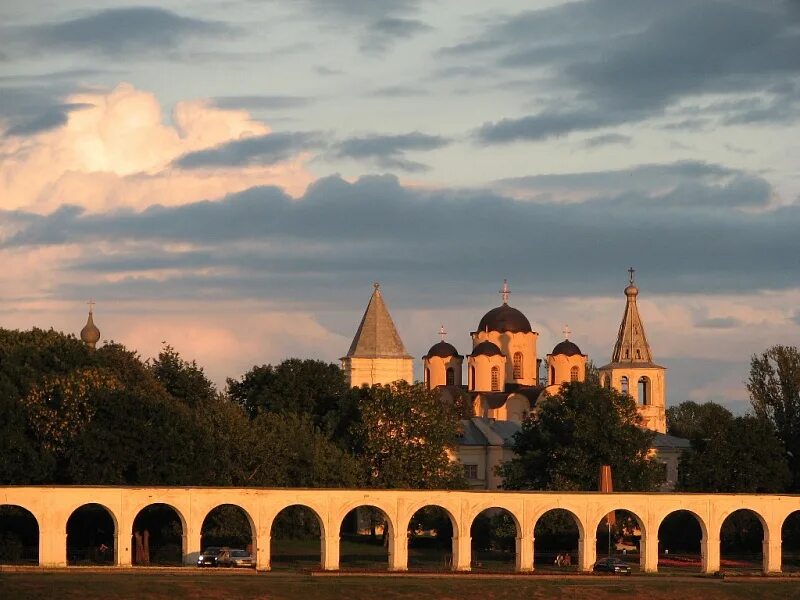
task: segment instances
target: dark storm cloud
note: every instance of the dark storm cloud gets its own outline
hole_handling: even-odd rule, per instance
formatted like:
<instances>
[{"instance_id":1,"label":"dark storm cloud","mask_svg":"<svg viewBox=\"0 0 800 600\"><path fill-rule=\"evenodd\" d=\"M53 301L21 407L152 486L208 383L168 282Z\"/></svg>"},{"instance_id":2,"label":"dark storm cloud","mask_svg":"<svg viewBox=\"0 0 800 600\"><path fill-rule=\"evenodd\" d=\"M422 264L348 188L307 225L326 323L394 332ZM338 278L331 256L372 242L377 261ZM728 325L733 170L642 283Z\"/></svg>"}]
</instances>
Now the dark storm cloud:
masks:
<instances>
[{"instance_id":1,"label":"dark storm cloud","mask_svg":"<svg viewBox=\"0 0 800 600\"><path fill-rule=\"evenodd\" d=\"M280 95L240 95L238 96L219 96L212 99L213 103L220 108L231 109L246 109L251 111L262 110L296 109L306 107L314 102L313 98L302 96Z\"/></svg>"},{"instance_id":2,"label":"dark storm cloud","mask_svg":"<svg viewBox=\"0 0 800 600\"><path fill-rule=\"evenodd\" d=\"M625 192L571 204L519 201L484 190L423 190L403 187L392 176L369 176L350 184L336 176L319 180L298 200L273 187L254 188L222 199L173 207L153 206L145 210L90 214L68 206L44 217L20 212L3 215L17 233L8 235L2 247L28 247L68 243L85 244L94 249L72 264L72 269L122 274L109 284L108 293L139 297L148 294L177 296L211 290L222 295L285 299L346 292L347 288L381 276L404 288L397 301L416 302L422 297L455 303L470 297L475 286L502 275L519 282L518 291L550 295L618 293L628 265L636 266L648 293L709 293L792 288L800 278L800 265L797 260L797 232L800 228L800 205L754 211L735 208L761 206L771 191L767 183L750 174L731 171L731 175L690 179L658 192ZM143 282L138 272L165 268L181 272L166 282ZM114 240L116 250L110 255L102 251L102 243ZM713 171L714 166L696 166L698 170ZM189 250L166 250L180 244Z\"/></svg>"},{"instance_id":3,"label":"dark storm cloud","mask_svg":"<svg viewBox=\"0 0 800 600\"><path fill-rule=\"evenodd\" d=\"M183 169L225 167L238 167L254 165L270 165L289 159L300 151L322 146L322 140L319 134L306 132L281 132L246 138L228 142L212 148L193 152L186 154L174 161L173 165Z\"/></svg>"},{"instance_id":4,"label":"dark storm cloud","mask_svg":"<svg viewBox=\"0 0 800 600\"><path fill-rule=\"evenodd\" d=\"M429 151L444 147L450 143L448 139L440 136L430 135L418 132L413 132L408 134L388 135L373 134L361 137L355 137L344 140L336 145L335 154L340 157L372 160L381 167L391 169L401 169L407 171L419 171L428 169L425 165L406 159L406 151Z\"/></svg>"},{"instance_id":5,"label":"dark storm cloud","mask_svg":"<svg viewBox=\"0 0 800 600\"><path fill-rule=\"evenodd\" d=\"M766 88L769 98L747 98L761 105L752 110L714 113L732 123L794 120L800 113L795 89L800 66L800 8L789 2L754 4L734 1L664 2L658 0L604 1L574 2L544 10L526 12L489 27L482 36L444 51L446 57L488 54L500 67L544 71L567 100L563 108L486 123L478 132L478 141L488 144L555 137L579 130L590 130L662 115L667 107L703 94L760 95Z\"/></svg>"},{"instance_id":6,"label":"dark storm cloud","mask_svg":"<svg viewBox=\"0 0 800 600\"><path fill-rule=\"evenodd\" d=\"M194 37L217 37L231 33L232 29L224 23L182 16L168 10L154 7L128 7L103 10L72 19L27 27L17 32L18 37L22 37L38 49L61 51L88 51L116 57L144 54L154 54L177 48L182 42Z\"/></svg>"}]
</instances>

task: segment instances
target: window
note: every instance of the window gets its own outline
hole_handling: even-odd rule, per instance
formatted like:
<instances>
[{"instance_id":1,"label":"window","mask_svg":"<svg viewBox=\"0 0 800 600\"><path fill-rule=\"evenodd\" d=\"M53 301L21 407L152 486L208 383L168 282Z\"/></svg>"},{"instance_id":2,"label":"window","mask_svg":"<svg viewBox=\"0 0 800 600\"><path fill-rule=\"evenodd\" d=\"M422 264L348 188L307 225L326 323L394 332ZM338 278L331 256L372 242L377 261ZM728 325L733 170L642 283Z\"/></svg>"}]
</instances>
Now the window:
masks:
<instances>
[{"instance_id":1,"label":"window","mask_svg":"<svg viewBox=\"0 0 800 600\"><path fill-rule=\"evenodd\" d=\"M578 367L577 366L573 366L570 370L570 381L574 382L578 381L579 371Z\"/></svg>"},{"instance_id":2,"label":"window","mask_svg":"<svg viewBox=\"0 0 800 600\"><path fill-rule=\"evenodd\" d=\"M622 376L620 380L620 391L625 394L629 394L629 381L627 376Z\"/></svg>"},{"instance_id":3,"label":"window","mask_svg":"<svg viewBox=\"0 0 800 600\"><path fill-rule=\"evenodd\" d=\"M500 391L499 380L499 368L495 366L491 370L491 391Z\"/></svg>"},{"instance_id":4,"label":"window","mask_svg":"<svg viewBox=\"0 0 800 600\"><path fill-rule=\"evenodd\" d=\"M464 473L465 477L469 480L478 480L478 464L464 464Z\"/></svg>"},{"instance_id":5,"label":"window","mask_svg":"<svg viewBox=\"0 0 800 600\"><path fill-rule=\"evenodd\" d=\"M641 351L637 349L636 352L636 358L637 360L641 360Z\"/></svg>"},{"instance_id":6,"label":"window","mask_svg":"<svg viewBox=\"0 0 800 600\"><path fill-rule=\"evenodd\" d=\"M650 381L648 377L643 376L638 379L638 401L643 405L650 405Z\"/></svg>"},{"instance_id":7,"label":"window","mask_svg":"<svg viewBox=\"0 0 800 600\"><path fill-rule=\"evenodd\" d=\"M431 386L430 375L430 369L426 367L424 377L425 379L426 389L430 390Z\"/></svg>"},{"instance_id":8,"label":"window","mask_svg":"<svg viewBox=\"0 0 800 600\"><path fill-rule=\"evenodd\" d=\"M474 367L470 367L470 371L471 389L475 390L476 388L475 373L475 369Z\"/></svg>"},{"instance_id":9,"label":"window","mask_svg":"<svg viewBox=\"0 0 800 600\"><path fill-rule=\"evenodd\" d=\"M446 370L446 384L447 386L451 386L455 385L454 369L451 367Z\"/></svg>"},{"instance_id":10,"label":"window","mask_svg":"<svg viewBox=\"0 0 800 600\"><path fill-rule=\"evenodd\" d=\"M521 352L516 352L513 356L513 375L514 379L523 379L523 356Z\"/></svg>"},{"instance_id":11,"label":"window","mask_svg":"<svg viewBox=\"0 0 800 600\"><path fill-rule=\"evenodd\" d=\"M555 370L554 366L550 366L550 384L555 386L556 380Z\"/></svg>"},{"instance_id":12,"label":"window","mask_svg":"<svg viewBox=\"0 0 800 600\"><path fill-rule=\"evenodd\" d=\"M629 359L630 357L629 353L629 349L625 349L625 359Z\"/></svg>"}]
</instances>

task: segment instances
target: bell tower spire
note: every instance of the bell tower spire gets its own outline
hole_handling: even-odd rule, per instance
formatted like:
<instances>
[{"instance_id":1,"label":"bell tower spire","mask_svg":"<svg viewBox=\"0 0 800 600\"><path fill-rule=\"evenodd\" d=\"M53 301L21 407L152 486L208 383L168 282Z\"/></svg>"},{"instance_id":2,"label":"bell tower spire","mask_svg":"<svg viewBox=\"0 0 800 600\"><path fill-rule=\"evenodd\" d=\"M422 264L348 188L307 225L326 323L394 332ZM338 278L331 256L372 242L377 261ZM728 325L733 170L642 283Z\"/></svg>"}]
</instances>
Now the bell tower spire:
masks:
<instances>
[{"instance_id":1,"label":"bell tower spire","mask_svg":"<svg viewBox=\"0 0 800 600\"><path fill-rule=\"evenodd\" d=\"M630 275L629 285L624 289L627 301L615 346L612 355L612 362L652 362L652 355L637 306L637 299L639 291L634 281L635 268L631 267L628 271Z\"/></svg>"}]
</instances>

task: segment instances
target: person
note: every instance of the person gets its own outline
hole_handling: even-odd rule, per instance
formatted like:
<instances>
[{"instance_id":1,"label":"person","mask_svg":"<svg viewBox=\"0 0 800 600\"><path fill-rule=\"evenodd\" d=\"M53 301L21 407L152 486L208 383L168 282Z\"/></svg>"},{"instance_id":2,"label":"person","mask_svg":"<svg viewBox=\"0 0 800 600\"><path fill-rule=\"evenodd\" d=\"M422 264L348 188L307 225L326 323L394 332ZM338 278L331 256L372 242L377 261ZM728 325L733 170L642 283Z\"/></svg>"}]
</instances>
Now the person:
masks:
<instances>
[{"instance_id":1,"label":"person","mask_svg":"<svg viewBox=\"0 0 800 600\"><path fill-rule=\"evenodd\" d=\"M559 566L559 568L562 564L562 554L560 553L558 553L555 559L554 564L555 566Z\"/></svg>"},{"instance_id":2,"label":"person","mask_svg":"<svg viewBox=\"0 0 800 600\"><path fill-rule=\"evenodd\" d=\"M561 566L571 566L571 554L569 553L565 553L562 557L562 561Z\"/></svg>"}]
</instances>

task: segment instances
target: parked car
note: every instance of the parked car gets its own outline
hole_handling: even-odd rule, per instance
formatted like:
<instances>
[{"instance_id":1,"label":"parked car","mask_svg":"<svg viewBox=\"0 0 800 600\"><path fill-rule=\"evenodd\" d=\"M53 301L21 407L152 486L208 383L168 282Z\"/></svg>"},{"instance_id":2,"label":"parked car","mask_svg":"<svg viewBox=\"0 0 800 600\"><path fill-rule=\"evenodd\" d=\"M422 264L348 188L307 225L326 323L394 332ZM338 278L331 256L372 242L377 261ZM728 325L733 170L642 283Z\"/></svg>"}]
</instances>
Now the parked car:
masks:
<instances>
[{"instance_id":1,"label":"parked car","mask_svg":"<svg viewBox=\"0 0 800 600\"><path fill-rule=\"evenodd\" d=\"M255 562L251 554L245 550L237 549L227 549L223 549L216 558L216 564L221 567L240 567L251 568L255 566Z\"/></svg>"},{"instance_id":2,"label":"parked car","mask_svg":"<svg viewBox=\"0 0 800 600\"><path fill-rule=\"evenodd\" d=\"M612 557L608 557L598 560L593 567L593 572L598 573L605 573L631 575L631 569L629 564L617 558Z\"/></svg>"},{"instance_id":3,"label":"parked car","mask_svg":"<svg viewBox=\"0 0 800 600\"><path fill-rule=\"evenodd\" d=\"M210 566L213 567L217 566L216 560L223 548L219 547L211 546L202 551L198 558L197 565L199 567L206 567Z\"/></svg>"}]
</instances>

